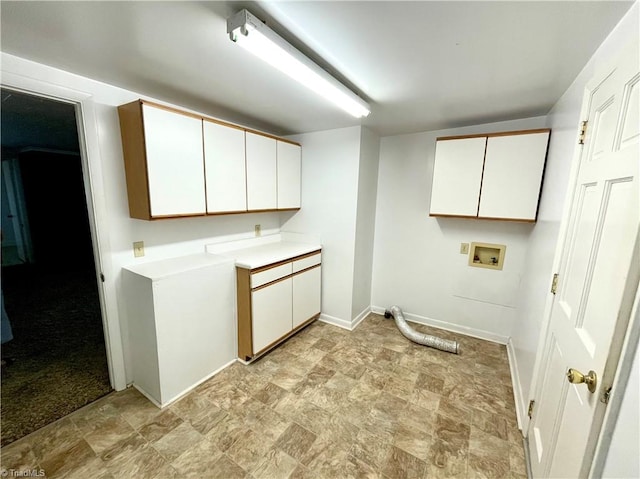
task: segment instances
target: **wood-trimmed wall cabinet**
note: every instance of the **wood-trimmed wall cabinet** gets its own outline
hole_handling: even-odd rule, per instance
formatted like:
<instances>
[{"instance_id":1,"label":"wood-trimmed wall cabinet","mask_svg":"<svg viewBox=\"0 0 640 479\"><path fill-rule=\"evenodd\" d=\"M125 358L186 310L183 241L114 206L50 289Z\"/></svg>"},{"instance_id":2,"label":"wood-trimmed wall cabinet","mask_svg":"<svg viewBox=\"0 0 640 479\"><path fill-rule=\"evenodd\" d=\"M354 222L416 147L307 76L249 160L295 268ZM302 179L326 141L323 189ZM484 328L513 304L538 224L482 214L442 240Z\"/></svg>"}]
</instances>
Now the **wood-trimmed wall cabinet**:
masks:
<instances>
[{"instance_id":1,"label":"wood-trimmed wall cabinet","mask_svg":"<svg viewBox=\"0 0 640 479\"><path fill-rule=\"evenodd\" d=\"M430 208L430 216L470 218L535 222L537 214L550 133L550 128L488 134L437 138Z\"/></svg>"},{"instance_id":2,"label":"wood-trimmed wall cabinet","mask_svg":"<svg viewBox=\"0 0 640 479\"><path fill-rule=\"evenodd\" d=\"M227 123L145 101L139 100L118 107L125 165L130 217L147 220L176 217L285 210L296 210L300 208L301 146L296 143Z\"/></svg>"},{"instance_id":3,"label":"wood-trimmed wall cabinet","mask_svg":"<svg viewBox=\"0 0 640 479\"><path fill-rule=\"evenodd\" d=\"M246 361L251 361L274 347L319 317L321 309L321 250L254 269L236 267L237 279L238 349L239 358Z\"/></svg>"}]
</instances>

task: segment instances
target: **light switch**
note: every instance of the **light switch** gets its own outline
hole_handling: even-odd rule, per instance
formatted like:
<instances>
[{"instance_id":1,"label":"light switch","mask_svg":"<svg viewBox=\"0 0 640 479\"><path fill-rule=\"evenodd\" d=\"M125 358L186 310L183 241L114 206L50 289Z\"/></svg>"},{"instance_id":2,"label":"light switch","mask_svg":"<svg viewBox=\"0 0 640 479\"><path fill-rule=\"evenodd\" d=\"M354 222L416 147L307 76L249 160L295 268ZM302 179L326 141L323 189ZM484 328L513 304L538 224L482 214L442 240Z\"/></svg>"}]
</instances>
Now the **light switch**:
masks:
<instances>
[{"instance_id":1,"label":"light switch","mask_svg":"<svg viewBox=\"0 0 640 479\"><path fill-rule=\"evenodd\" d=\"M460 246L460 254L468 254L469 250L469 244L467 243L461 243Z\"/></svg>"}]
</instances>

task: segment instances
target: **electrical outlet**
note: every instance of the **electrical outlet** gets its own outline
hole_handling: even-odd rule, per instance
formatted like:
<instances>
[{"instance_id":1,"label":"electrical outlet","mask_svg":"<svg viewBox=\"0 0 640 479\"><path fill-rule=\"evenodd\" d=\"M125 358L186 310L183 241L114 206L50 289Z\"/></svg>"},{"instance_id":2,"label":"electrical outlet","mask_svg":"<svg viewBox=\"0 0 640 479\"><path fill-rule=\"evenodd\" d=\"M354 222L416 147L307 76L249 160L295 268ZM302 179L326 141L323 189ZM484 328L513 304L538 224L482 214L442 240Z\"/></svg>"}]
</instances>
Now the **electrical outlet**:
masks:
<instances>
[{"instance_id":1,"label":"electrical outlet","mask_svg":"<svg viewBox=\"0 0 640 479\"><path fill-rule=\"evenodd\" d=\"M461 243L460 246L460 254L468 254L469 250L469 244L467 243Z\"/></svg>"},{"instance_id":2,"label":"electrical outlet","mask_svg":"<svg viewBox=\"0 0 640 479\"><path fill-rule=\"evenodd\" d=\"M254 228L256 238L261 236L261 226L260 224L256 224Z\"/></svg>"},{"instance_id":3,"label":"electrical outlet","mask_svg":"<svg viewBox=\"0 0 640 479\"><path fill-rule=\"evenodd\" d=\"M144 248L144 242L142 241L137 241L139 242L134 242L133 245L134 257L142 257L145 255Z\"/></svg>"}]
</instances>

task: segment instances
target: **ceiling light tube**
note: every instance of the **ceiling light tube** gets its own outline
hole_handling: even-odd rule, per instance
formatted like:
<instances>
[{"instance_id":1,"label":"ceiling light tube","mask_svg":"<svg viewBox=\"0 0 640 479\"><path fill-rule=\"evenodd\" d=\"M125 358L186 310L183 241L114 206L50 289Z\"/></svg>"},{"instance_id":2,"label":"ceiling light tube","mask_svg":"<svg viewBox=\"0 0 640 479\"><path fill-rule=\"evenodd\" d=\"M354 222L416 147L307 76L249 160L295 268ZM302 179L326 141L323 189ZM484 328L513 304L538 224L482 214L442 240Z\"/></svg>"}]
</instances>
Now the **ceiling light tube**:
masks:
<instances>
[{"instance_id":1,"label":"ceiling light tube","mask_svg":"<svg viewBox=\"0 0 640 479\"><path fill-rule=\"evenodd\" d=\"M363 100L292 46L247 10L244 9L227 20L227 31L231 40L256 56L357 118L366 117L370 112L369 105Z\"/></svg>"}]
</instances>

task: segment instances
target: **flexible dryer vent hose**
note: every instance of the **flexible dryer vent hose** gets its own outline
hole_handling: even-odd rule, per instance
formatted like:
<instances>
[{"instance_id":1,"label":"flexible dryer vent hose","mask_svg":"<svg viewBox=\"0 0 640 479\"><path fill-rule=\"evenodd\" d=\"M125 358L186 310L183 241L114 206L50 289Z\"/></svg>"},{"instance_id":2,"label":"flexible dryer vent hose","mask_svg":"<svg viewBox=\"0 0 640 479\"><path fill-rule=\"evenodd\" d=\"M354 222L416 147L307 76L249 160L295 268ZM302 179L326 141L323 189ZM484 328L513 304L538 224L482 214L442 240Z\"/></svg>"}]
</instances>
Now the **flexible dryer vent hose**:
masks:
<instances>
[{"instance_id":1,"label":"flexible dryer vent hose","mask_svg":"<svg viewBox=\"0 0 640 479\"><path fill-rule=\"evenodd\" d=\"M397 306L392 306L390 310L386 310L384 315L386 319L393 316L396 324L401 333L408 339L416 343L454 354L459 354L459 345L457 341L448 340L420 333L409 326L404 317L401 309Z\"/></svg>"}]
</instances>

